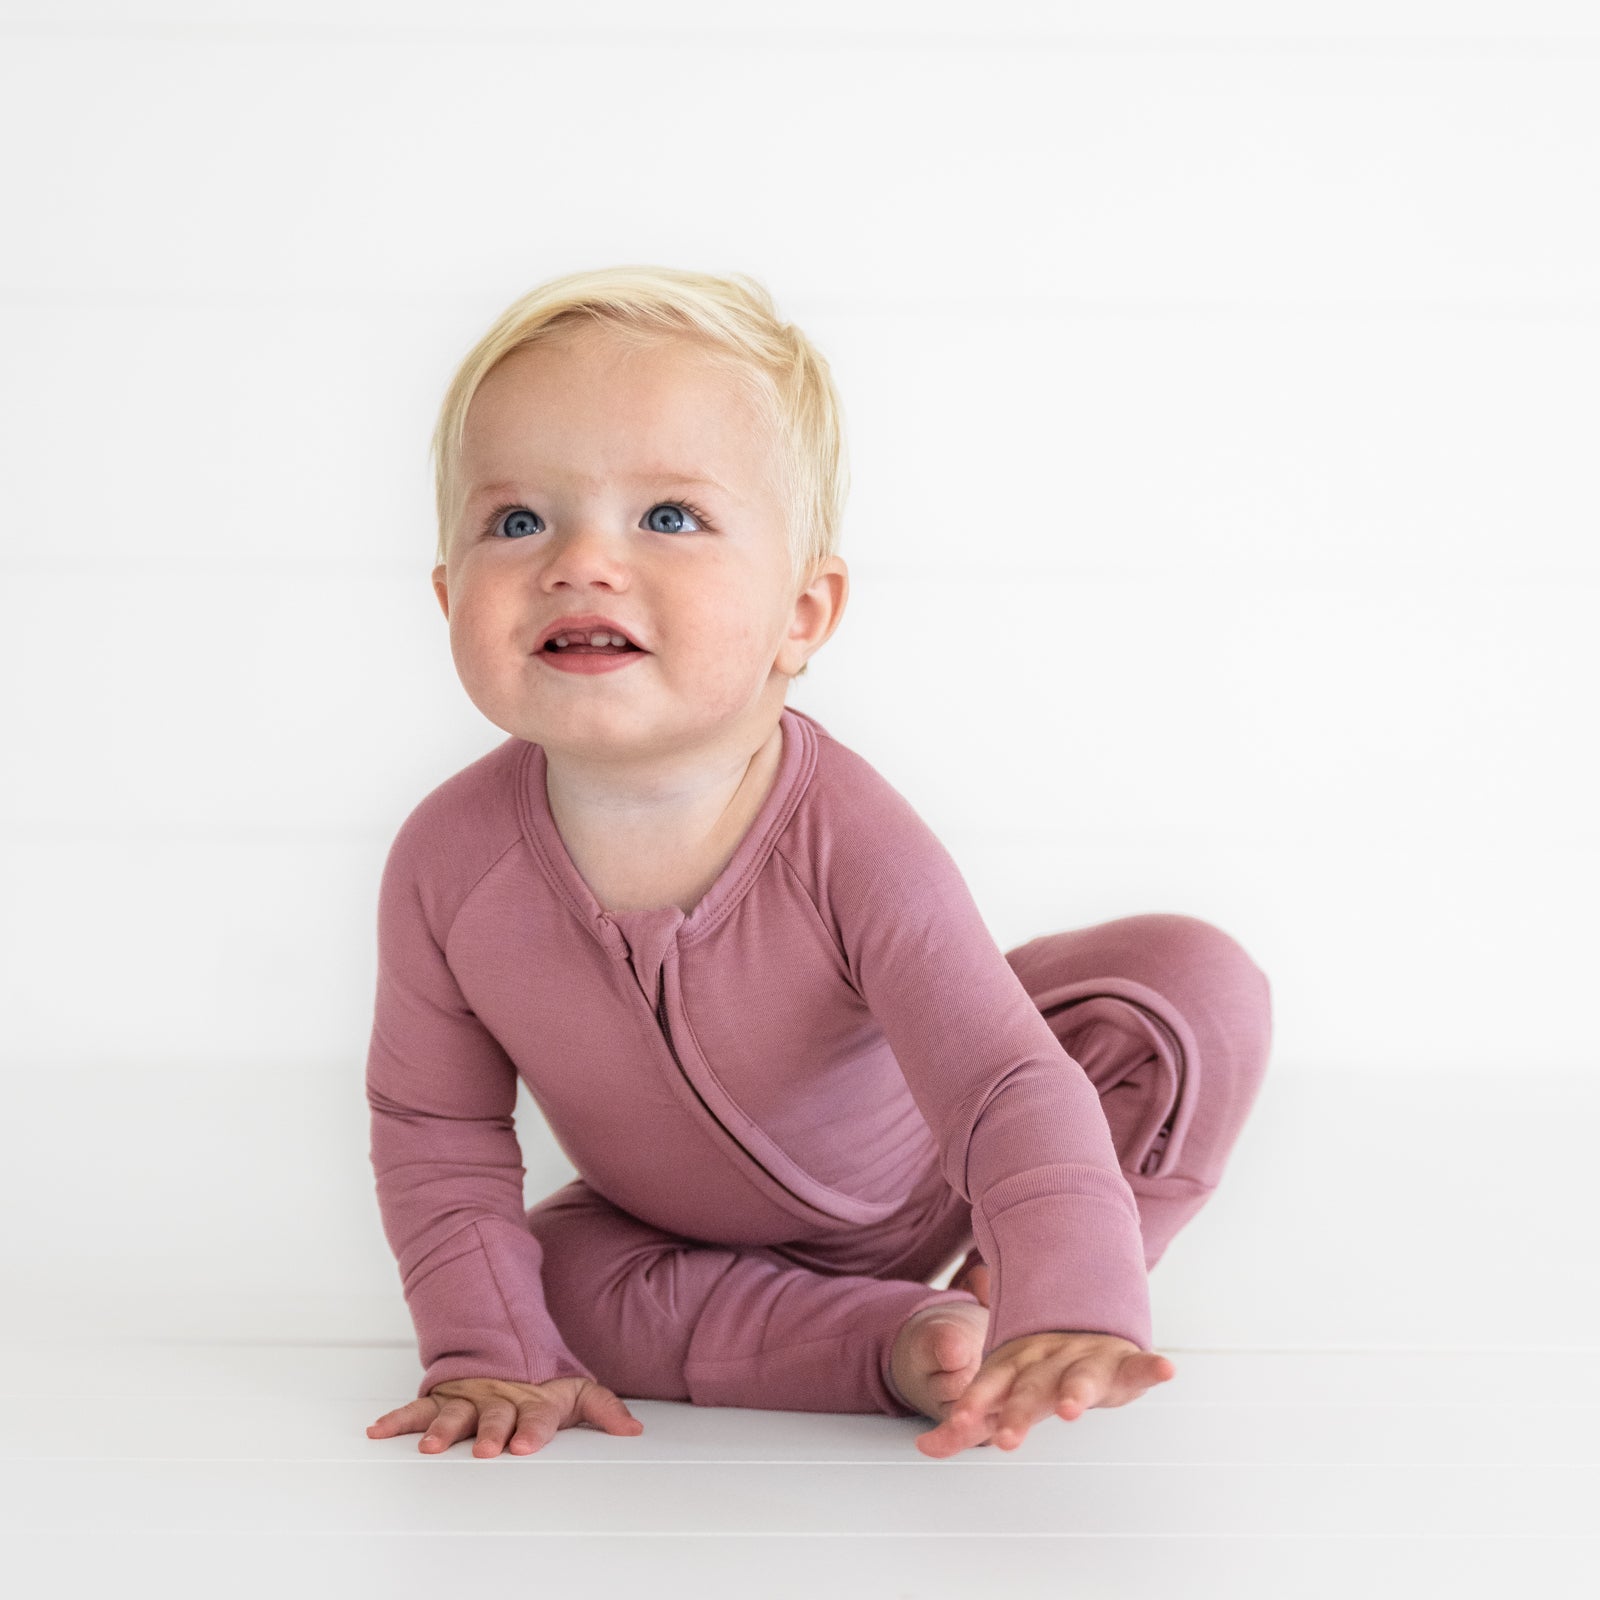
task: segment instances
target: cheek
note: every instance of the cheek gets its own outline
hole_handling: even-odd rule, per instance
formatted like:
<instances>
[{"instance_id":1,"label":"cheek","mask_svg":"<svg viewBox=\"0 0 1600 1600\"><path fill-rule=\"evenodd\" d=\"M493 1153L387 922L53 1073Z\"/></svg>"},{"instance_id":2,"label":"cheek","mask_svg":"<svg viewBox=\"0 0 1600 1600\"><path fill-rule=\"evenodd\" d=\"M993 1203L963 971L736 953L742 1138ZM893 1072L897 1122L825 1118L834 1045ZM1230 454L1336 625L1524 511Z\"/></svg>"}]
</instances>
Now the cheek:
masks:
<instances>
[{"instance_id":1,"label":"cheek","mask_svg":"<svg viewBox=\"0 0 1600 1600\"><path fill-rule=\"evenodd\" d=\"M510 661L516 654L518 615L516 608L505 603L504 597L481 589L471 589L453 601L450 619L452 653L463 670L483 674Z\"/></svg>"},{"instance_id":2,"label":"cheek","mask_svg":"<svg viewBox=\"0 0 1600 1600\"><path fill-rule=\"evenodd\" d=\"M753 667L766 664L768 640L764 631L751 620L732 621L725 609L715 617L698 618L680 635L686 644L688 657L694 661L698 670L731 683L741 682L749 676Z\"/></svg>"},{"instance_id":3,"label":"cheek","mask_svg":"<svg viewBox=\"0 0 1600 1600\"><path fill-rule=\"evenodd\" d=\"M518 606L514 596L506 587L486 582L467 585L453 606L452 617L458 619L463 630L479 635L489 635L498 630L503 634L518 614Z\"/></svg>"},{"instance_id":4,"label":"cheek","mask_svg":"<svg viewBox=\"0 0 1600 1600\"><path fill-rule=\"evenodd\" d=\"M763 588L749 573L732 570L703 572L700 581L678 592L671 607L679 622L671 633L698 657L715 656L741 668L766 651L771 637L771 603Z\"/></svg>"}]
</instances>

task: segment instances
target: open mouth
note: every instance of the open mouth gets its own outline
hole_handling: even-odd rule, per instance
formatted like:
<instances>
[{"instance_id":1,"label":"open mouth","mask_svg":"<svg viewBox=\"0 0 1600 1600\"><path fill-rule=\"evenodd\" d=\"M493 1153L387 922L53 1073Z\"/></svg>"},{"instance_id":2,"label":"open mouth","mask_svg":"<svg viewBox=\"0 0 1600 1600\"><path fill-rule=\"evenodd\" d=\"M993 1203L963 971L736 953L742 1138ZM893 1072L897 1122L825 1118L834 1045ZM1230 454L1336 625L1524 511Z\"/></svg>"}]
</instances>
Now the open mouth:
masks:
<instances>
[{"instance_id":1,"label":"open mouth","mask_svg":"<svg viewBox=\"0 0 1600 1600\"><path fill-rule=\"evenodd\" d=\"M576 643L568 645L558 645L553 640L542 648L545 653L560 654L604 654L617 655L630 652L637 652L640 648L628 642L621 646L607 644L598 646L588 643Z\"/></svg>"}]
</instances>

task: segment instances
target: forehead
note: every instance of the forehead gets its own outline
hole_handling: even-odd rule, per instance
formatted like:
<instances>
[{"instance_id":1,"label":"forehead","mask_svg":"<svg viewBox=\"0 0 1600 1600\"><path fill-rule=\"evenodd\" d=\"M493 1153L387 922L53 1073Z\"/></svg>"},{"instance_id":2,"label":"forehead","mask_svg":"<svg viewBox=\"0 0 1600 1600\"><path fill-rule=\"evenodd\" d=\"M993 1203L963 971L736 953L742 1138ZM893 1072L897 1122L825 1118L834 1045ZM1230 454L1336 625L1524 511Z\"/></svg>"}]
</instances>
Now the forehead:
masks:
<instances>
[{"instance_id":1,"label":"forehead","mask_svg":"<svg viewBox=\"0 0 1600 1600\"><path fill-rule=\"evenodd\" d=\"M745 503L749 496L726 485L717 479L701 476L663 465L612 475L610 481L641 490L693 488L715 492L737 503ZM469 481L468 502L519 492L528 486L524 478L501 478L485 482ZM607 486L607 479L595 474L561 471L550 475L572 486L596 493Z\"/></svg>"},{"instance_id":2,"label":"forehead","mask_svg":"<svg viewBox=\"0 0 1600 1600\"><path fill-rule=\"evenodd\" d=\"M771 475L772 445L765 419L740 379L687 340L673 339L633 348L603 330L586 329L515 351L488 374L473 397L464 429L460 467L462 484L473 497L537 481L593 491L608 484L693 486L739 500L752 497Z\"/></svg>"}]
</instances>

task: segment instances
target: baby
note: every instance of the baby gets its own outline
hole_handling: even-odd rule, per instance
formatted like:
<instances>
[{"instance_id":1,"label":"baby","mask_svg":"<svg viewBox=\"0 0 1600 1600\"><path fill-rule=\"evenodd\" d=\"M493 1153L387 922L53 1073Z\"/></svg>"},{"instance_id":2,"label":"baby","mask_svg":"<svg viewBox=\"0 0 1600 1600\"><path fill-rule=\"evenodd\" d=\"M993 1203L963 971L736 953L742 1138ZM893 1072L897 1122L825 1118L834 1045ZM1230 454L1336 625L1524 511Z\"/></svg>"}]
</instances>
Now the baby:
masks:
<instances>
[{"instance_id":1,"label":"baby","mask_svg":"<svg viewBox=\"0 0 1600 1600\"><path fill-rule=\"evenodd\" d=\"M430 1453L476 1433L475 1454L530 1453L573 1424L629 1435L642 1429L621 1396L767 1408L927 1416L917 1447L936 1458L989 1442L1010 1450L1042 1419L1128 1403L1176 1372L1151 1345L1147 1271L1214 1188L1266 1068L1270 1026L1266 977L1227 933L1193 917L1153 913L1043 937L1002 956L949 855L901 794L785 696L844 615L849 575L836 547L847 478L838 399L825 360L753 279L630 266L555 279L512 306L469 354L451 384L435 437L440 550L432 579L467 695L509 738L426 795L401 824L384 868L378 907L379 974L367 1074L378 1201L426 1369L416 1397L368 1427L372 1438L420 1431ZM580 1177L525 1211L513 1108L520 1078ZM929 1284L968 1251L949 1289Z\"/></svg>"}]
</instances>

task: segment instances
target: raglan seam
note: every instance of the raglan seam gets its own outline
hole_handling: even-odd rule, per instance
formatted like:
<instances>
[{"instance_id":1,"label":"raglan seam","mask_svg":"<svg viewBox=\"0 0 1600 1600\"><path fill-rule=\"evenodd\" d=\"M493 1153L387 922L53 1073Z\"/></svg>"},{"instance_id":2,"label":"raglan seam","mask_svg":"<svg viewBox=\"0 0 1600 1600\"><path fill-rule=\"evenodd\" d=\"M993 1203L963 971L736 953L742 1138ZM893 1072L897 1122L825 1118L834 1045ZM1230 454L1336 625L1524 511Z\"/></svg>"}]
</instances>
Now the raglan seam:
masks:
<instances>
[{"instance_id":1,"label":"raglan seam","mask_svg":"<svg viewBox=\"0 0 1600 1600\"><path fill-rule=\"evenodd\" d=\"M780 845L774 847L773 854L793 878L800 889L826 942L837 958L841 974L859 996L860 990L856 984L847 955L816 901L804 874L797 868Z\"/></svg>"},{"instance_id":2,"label":"raglan seam","mask_svg":"<svg viewBox=\"0 0 1600 1600\"><path fill-rule=\"evenodd\" d=\"M440 944L441 951L446 951L454 926L466 904L500 863L522 841L520 830L518 834L505 845L482 870L463 894L452 913Z\"/></svg>"}]
</instances>

